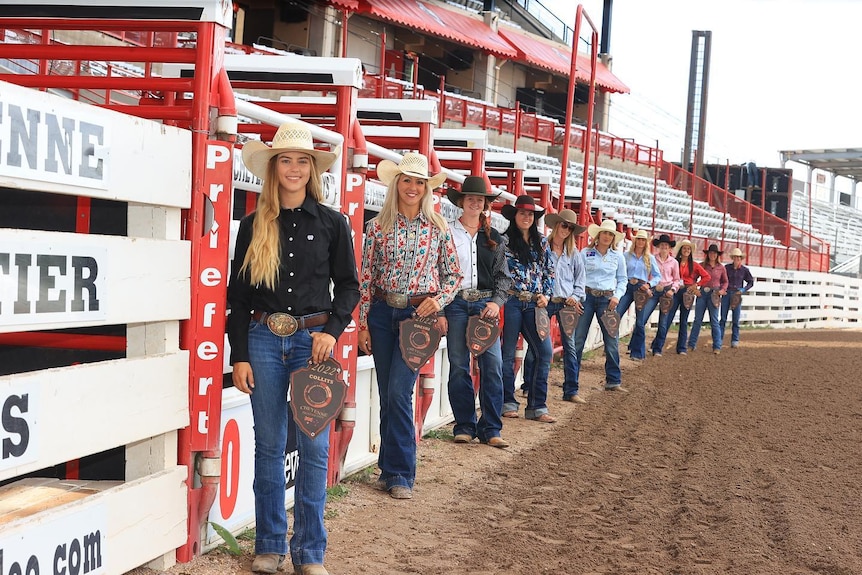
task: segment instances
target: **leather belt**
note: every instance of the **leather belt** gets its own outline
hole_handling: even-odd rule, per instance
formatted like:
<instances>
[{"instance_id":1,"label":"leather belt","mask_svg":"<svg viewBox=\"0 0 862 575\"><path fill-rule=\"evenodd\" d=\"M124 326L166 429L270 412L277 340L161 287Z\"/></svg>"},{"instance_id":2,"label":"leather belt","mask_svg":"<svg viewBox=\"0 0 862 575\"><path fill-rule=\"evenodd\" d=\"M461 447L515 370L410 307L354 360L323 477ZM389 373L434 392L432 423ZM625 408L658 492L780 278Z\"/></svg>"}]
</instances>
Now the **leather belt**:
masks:
<instances>
[{"instance_id":1,"label":"leather belt","mask_svg":"<svg viewBox=\"0 0 862 575\"><path fill-rule=\"evenodd\" d=\"M459 291L457 295L467 302L475 302L481 299L489 298L493 296L493 290L481 290L470 288Z\"/></svg>"},{"instance_id":2,"label":"leather belt","mask_svg":"<svg viewBox=\"0 0 862 575\"><path fill-rule=\"evenodd\" d=\"M555 296L550 298L550 303L560 304L564 304L567 300L568 298L561 296Z\"/></svg>"},{"instance_id":3,"label":"leather belt","mask_svg":"<svg viewBox=\"0 0 862 575\"><path fill-rule=\"evenodd\" d=\"M709 293L715 289L715 288L708 287L705 286L700 288L703 293Z\"/></svg>"},{"instance_id":4,"label":"leather belt","mask_svg":"<svg viewBox=\"0 0 862 575\"><path fill-rule=\"evenodd\" d=\"M585 288L586 293L595 297L609 297L613 296L614 290L600 290L588 287Z\"/></svg>"},{"instance_id":5,"label":"leather belt","mask_svg":"<svg viewBox=\"0 0 862 575\"><path fill-rule=\"evenodd\" d=\"M399 309L405 309L409 306L416 307L429 297L433 297L437 294L424 294L411 296L407 294L403 294L392 292L385 292L381 290L375 290L374 297L385 302L391 307Z\"/></svg>"},{"instance_id":6,"label":"leather belt","mask_svg":"<svg viewBox=\"0 0 862 575\"><path fill-rule=\"evenodd\" d=\"M325 325L330 317L330 312L326 311L302 316L295 316L282 312L268 312L256 311L252 313L252 319L257 322L266 321L268 327L273 334L278 336L285 337L290 336L298 331L303 329Z\"/></svg>"},{"instance_id":7,"label":"leather belt","mask_svg":"<svg viewBox=\"0 0 862 575\"><path fill-rule=\"evenodd\" d=\"M539 294L535 294L531 292L527 291L508 290L507 293L510 295L516 296L519 301L525 302L529 302L536 301Z\"/></svg>"}]
</instances>

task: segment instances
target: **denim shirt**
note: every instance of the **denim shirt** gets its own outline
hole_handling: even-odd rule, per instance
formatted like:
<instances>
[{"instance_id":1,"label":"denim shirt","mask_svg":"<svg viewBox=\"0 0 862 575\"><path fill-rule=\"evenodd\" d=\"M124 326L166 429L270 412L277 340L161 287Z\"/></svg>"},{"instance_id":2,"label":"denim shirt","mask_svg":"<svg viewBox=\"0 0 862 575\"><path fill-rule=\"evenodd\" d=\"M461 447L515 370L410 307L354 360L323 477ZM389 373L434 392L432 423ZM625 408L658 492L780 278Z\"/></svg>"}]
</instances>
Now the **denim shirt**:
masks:
<instances>
[{"instance_id":1,"label":"denim shirt","mask_svg":"<svg viewBox=\"0 0 862 575\"><path fill-rule=\"evenodd\" d=\"M626 263L623 254L610 248L604 256L594 247L586 247L581 252L585 269L585 285L593 289L602 290L613 290L613 297L620 299L626 291L627 281Z\"/></svg>"},{"instance_id":2,"label":"denim shirt","mask_svg":"<svg viewBox=\"0 0 862 575\"><path fill-rule=\"evenodd\" d=\"M555 268L555 282L553 292L553 296L558 297L573 297L582 303L585 298L585 274L584 265L579 252L575 251L571 254L564 252L559 256L551 250L549 250L551 260Z\"/></svg>"}]
</instances>

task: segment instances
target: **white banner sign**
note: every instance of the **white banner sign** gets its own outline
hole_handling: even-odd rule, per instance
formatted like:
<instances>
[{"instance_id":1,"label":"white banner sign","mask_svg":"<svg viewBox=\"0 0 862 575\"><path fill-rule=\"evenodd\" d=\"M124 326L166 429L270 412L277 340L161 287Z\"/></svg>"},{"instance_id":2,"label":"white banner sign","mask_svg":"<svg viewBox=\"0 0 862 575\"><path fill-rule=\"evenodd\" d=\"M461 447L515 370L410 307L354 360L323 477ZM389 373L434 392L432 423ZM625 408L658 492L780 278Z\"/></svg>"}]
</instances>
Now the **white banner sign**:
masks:
<instances>
[{"instance_id":1,"label":"white banner sign","mask_svg":"<svg viewBox=\"0 0 862 575\"><path fill-rule=\"evenodd\" d=\"M0 471L36 461L39 456L39 388L35 383L15 384L12 380L5 384L0 383Z\"/></svg>"},{"instance_id":2,"label":"white banner sign","mask_svg":"<svg viewBox=\"0 0 862 575\"><path fill-rule=\"evenodd\" d=\"M0 575L19 575L52 573L56 575L98 575L106 572L105 566L107 511L104 505L97 505L78 512L61 515L52 520L11 535L0 535Z\"/></svg>"},{"instance_id":3,"label":"white banner sign","mask_svg":"<svg viewBox=\"0 0 862 575\"><path fill-rule=\"evenodd\" d=\"M106 317L105 298L105 270L103 266L107 261L107 250L97 245L76 246L72 248L46 243L21 243L13 241L0 247L0 326L25 323L30 324L64 321L99 320Z\"/></svg>"}]
</instances>

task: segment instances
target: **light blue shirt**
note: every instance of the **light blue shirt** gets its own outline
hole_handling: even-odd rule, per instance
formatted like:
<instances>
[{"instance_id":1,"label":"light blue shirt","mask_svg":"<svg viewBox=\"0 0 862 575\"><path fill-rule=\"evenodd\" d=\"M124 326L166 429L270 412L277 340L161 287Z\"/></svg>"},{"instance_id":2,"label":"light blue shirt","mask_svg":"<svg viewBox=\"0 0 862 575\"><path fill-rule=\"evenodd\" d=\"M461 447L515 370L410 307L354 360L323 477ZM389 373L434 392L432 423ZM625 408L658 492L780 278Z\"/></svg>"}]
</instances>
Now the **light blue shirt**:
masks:
<instances>
[{"instance_id":1,"label":"light blue shirt","mask_svg":"<svg viewBox=\"0 0 862 575\"><path fill-rule=\"evenodd\" d=\"M558 297L573 297L581 303L585 298L585 272L583 263L580 253L576 251L570 254L564 252L559 256L550 249L548 251L552 263L555 267L555 282L553 292L553 296Z\"/></svg>"},{"instance_id":2,"label":"light blue shirt","mask_svg":"<svg viewBox=\"0 0 862 575\"><path fill-rule=\"evenodd\" d=\"M627 283L626 263L623 254L610 248L604 256L595 247L588 247L581 250L585 273L585 285L590 288L600 290L613 290L613 297L620 299L625 292Z\"/></svg>"},{"instance_id":3,"label":"light blue shirt","mask_svg":"<svg viewBox=\"0 0 862 575\"><path fill-rule=\"evenodd\" d=\"M625 257L626 266L629 278L634 278L649 283L650 287L655 287L661 280L661 275L658 264L654 256L650 253L650 270L648 275L645 264L642 257L638 257L630 252L626 252Z\"/></svg>"}]
</instances>

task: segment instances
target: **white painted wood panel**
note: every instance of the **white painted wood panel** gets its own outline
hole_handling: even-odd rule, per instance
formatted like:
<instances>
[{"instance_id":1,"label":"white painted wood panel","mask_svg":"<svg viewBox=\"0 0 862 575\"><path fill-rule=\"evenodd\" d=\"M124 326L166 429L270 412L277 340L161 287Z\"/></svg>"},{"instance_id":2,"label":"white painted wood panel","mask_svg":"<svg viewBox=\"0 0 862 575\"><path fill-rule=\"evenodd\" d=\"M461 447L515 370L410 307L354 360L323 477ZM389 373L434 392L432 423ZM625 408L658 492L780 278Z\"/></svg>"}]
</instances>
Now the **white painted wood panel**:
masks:
<instances>
[{"instance_id":1,"label":"white painted wood panel","mask_svg":"<svg viewBox=\"0 0 862 575\"><path fill-rule=\"evenodd\" d=\"M100 108L32 89L0 81L0 139L3 143L3 152L0 156L0 186L26 190L83 196L143 204L188 208L191 200L191 132L148 120Z\"/></svg>"},{"instance_id":2,"label":"white painted wood panel","mask_svg":"<svg viewBox=\"0 0 862 575\"><path fill-rule=\"evenodd\" d=\"M190 242L10 229L0 229L0 332L8 332L188 319L190 305ZM84 258L91 263L82 273L96 275L92 282L98 297L98 309L93 309L90 291L76 289L74 258ZM66 270L55 267L39 267L39 255L61 258ZM39 311L39 301L61 301L60 310ZM84 309L75 311L71 302L79 296L85 301ZM18 255L28 257L29 267L16 265ZM20 294L26 288L24 303Z\"/></svg>"},{"instance_id":3,"label":"white painted wood panel","mask_svg":"<svg viewBox=\"0 0 862 575\"><path fill-rule=\"evenodd\" d=\"M29 559L34 556L41 573L53 572L54 566L64 567L76 541L80 547L79 564L80 573L122 574L166 553L171 553L186 541L186 468L179 466L141 479L124 483L98 491L98 481L93 486L96 493L5 524L0 535L0 544L6 569L11 570L13 563L18 563L23 573ZM31 490L21 490L22 497Z\"/></svg>"},{"instance_id":4,"label":"white painted wood panel","mask_svg":"<svg viewBox=\"0 0 862 575\"><path fill-rule=\"evenodd\" d=\"M179 352L144 358L124 359L29 372L0 377L0 398L19 398L18 403L26 405L26 411L19 409L12 412L27 424L27 447L18 457L8 457L0 461L0 480L17 477L25 473L182 428L188 426L188 351ZM19 445L26 437L18 433L11 440Z\"/></svg>"}]
</instances>

